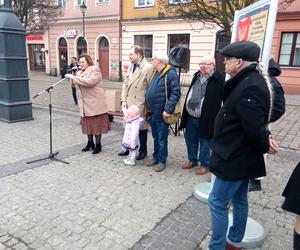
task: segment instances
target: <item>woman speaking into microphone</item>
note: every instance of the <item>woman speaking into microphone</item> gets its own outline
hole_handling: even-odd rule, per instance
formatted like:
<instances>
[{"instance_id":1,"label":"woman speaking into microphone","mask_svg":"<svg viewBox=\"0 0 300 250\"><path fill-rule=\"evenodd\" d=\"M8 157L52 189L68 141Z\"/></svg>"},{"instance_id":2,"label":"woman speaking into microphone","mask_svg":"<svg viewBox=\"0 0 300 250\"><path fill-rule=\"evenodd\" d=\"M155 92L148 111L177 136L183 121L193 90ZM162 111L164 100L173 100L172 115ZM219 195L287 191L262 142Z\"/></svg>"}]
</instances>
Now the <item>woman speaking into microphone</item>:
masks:
<instances>
[{"instance_id":1,"label":"woman speaking into microphone","mask_svg":"<svg viewBox=\"0 0 300 250\"><path fill-rule=\"evenodd\" d=\"M106 103L105 93L101 86L101 82L102 76L99 68L94 65L92 60L89 55L81 55L78 62L80 69L76 75L66 74L65 77L72 79L77 89L78 101L79 108L81 116L82 133L87 135L88 139L87 145L81 151L86 151L93 150L92 154L98 154L101 150L101 135L108 132L110 129L107 104ZM96 144L95 144L93 140L94 135Z\"/></svg>"}]
</instances>

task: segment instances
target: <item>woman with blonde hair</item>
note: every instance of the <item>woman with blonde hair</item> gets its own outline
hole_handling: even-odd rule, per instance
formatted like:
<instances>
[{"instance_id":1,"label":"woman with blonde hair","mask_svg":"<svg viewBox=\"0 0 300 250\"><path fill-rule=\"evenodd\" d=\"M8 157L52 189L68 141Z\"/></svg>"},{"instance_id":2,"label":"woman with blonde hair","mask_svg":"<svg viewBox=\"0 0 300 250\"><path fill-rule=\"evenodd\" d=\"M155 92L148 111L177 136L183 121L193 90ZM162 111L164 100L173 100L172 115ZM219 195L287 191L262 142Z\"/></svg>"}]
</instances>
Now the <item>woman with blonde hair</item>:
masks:
<instances>
[{"instance_id":1,"label":"woman with blonde hair","mask_svg":"<svg viewBox=\"0 0 300 250\"><path fill-rule=\"evenodd\" d=\"M88 139L87 145L82 150L83 152L93 150L92 154L98 154L102 150L101 141L101 135L108 132L110 129L107 104L104 90L101 87L101 82L102 76L99 68L93 65L93 61L89 55L81 55L78 62L79 64L80 70L75 76L71 74L66 74L65 77L71 79L77 88L79 108L81 116L82 133L87 135ZM93 140L93 136L95 136L96 146Z\"/></svg>"}]
</instances>

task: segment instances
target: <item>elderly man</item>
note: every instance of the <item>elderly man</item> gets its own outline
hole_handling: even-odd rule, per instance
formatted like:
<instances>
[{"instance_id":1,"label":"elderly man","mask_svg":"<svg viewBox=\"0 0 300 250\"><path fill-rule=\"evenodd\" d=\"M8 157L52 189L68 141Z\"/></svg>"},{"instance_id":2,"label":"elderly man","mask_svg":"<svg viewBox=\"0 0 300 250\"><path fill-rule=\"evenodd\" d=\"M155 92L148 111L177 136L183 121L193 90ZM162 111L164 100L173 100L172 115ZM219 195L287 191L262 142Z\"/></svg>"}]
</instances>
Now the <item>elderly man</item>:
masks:
<instances>
[{"instance_id":1,"label":"elderly man","mask_svg":"<svg viewBox=\"0 0 300 250\"><path fill-rule=\"evenodd\" d=\"M212 155L209 166L209 169L216 177L213 187L209 196L209 203L212 219L212 237L209 246L209 250L216 250L225 249L234 250L241 249L241 242L244 236L248 213L248 199L247 199L249 179L266 175L265 164L263 154L268 152L272 154L276 153L278 149L277 145L270 135L268 128L271 109L271 92L270 83L266 73L262 71L258 61L260 53L260 49L255 43L248 41L241 41L230 44L221 50L221 54L225 56L225 70L231 77L225 84L223 105L217 115L215 122L214 135L211 146L212 148ZM233 224L230 229L226 240L228 222L228 204L231 200L233 207Z\"/></svg>"},{"instance_id":2,"label":"elderly man","mask_svg":"<svg viewBox=\"0 0 300 250\"><path fill-rule=\"evenodd\" d=\"M146 93L146 102L148 110L148 120L150 124L154 141L154 148L153 159L146 165L150 166L154 166L154 170L157 172L163 171L166 167L166 162L168 155L168 124L164 123L163 117L167 117L172 114L179 99L181 94L180 89L179 78L175 69L168 64L169 59L167 54L162 51L156 51L151 61L152 64L156 72ZM166 102L165 87L165 83L167 86L168 99Z\"/></svg>"},{"instance_id":3,"label":"elderly man","mask_svg":"<svg viewBox=\"0 0 300 250\"><path fill-rule=\"evenodd\" d=\"M147 61L144 57L143 49L139 46L134 46L130 48L129 57L132 64L127 73L123 85L121 96L121 103L122 107L127 108L133 105L138 106L141 114L144 115L145 107L145 94L151 79L154 73L153 67ZM146 157L147 153L147 138L148 126L146 122L139 132L139 138L140 142L139 153L136 158L136 160L142 160ZM127 151L122 151L117 154L120 156L124 156L130 153Z\"/></svg>"},{"instance_id":4,"label":"elderly man","mask_svg":"<svg viewBox=\"0 0 300 250\"><path fill-rule=\"evenodd\" d=\"M210 142L213 136L214 120L221 106L223 96L224 78L222 74L215 70L215 59L211 56L205 56L200 61L199 66L200 70L195 73L188 91L183 109L182 119L181 120L180 129L185 128L185 139L187 147L188 157L188 161L182 165L182 169L189 169L195 166L198 166L199 161L201 166L196 168L196 175L203 175L208 173L208 168L211 151L210 148ZM200 147L200 153L199 150L199 145Z\"/></svg>"}]
</instances>

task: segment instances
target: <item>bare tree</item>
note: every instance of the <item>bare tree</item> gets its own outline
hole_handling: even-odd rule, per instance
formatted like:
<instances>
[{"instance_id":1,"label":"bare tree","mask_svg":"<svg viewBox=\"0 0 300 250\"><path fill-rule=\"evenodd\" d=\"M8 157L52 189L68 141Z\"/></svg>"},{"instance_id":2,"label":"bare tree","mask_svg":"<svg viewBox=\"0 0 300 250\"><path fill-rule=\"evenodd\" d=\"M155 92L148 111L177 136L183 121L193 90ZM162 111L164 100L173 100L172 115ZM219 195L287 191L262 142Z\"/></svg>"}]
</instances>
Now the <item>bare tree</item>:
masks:
<instances>
[{"instance_id":1,"label":"bare tree","mask_svg":"<svg viewBox=\"0 0 300 250\"><path fill-rule=\"evenodd\" d=\"M159 0L160 6L160 11L165 13L165 10L168 10L168 15L180 16L192 22L194 21L211 22L216 24L226 33L227 37L231 37L231 27L233 23L234 15L235 11L242 9L252 4L258 0L177 0L173 1L167 0ZM289 7L291 3L296 0L281 0L280 5L281 9Z\"/></svg>"},{"instance_id":2,"label":"bare tree","mask_svg":"<svg viewBox=\"0 0 300 250\"><path fill-rule=\"evenodd\" d=\"M42 31L49 21L49 20L53 21L54 20L63 13L63 9L59 4L58 6L58 1L52 0L12 0L12 7L16 14L16 15L24 26L27 34L32 33L36 31Z\"/></svg>"}]
</instances>

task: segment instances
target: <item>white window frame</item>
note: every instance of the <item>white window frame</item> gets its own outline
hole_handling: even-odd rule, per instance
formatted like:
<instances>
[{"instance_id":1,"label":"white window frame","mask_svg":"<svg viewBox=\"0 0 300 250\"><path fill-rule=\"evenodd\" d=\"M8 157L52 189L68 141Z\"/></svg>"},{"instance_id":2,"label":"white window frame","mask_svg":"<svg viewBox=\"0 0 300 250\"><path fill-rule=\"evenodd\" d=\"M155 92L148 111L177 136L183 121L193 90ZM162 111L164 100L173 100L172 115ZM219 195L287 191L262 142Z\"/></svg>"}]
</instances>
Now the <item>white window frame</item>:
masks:
<instances>
[{"instance_id":1,"label":"white window frame","mask_svg":"<svg viewBox=\"0 0 300 250\"><path fill-rule=\"evenodd\" d=\"M178 0L180 1L176 0L169 0L169 4L173 4L174 5L178 4L191 3L192 0ZM174 2L175 1L177 2Z\"/></svg>"},{"instance_id":2,"label":"white window frame","mask_svg":"<svg viewBox=\"0 0 300 250\"><path fill-rule=\"evenodd\" d=\"M102 5L106 4L109 4L110 2L110 0L96 0L96 4Z\"/></svg>"},{"instance_id":3,"label":"white window frame","mask_svg":"<svg viewBox=\"0 0 300 250\"><path fill-rule=\"evenodd\" d=\"M80 7L82 4L84 0L75 0L75 7ZM80 1L80 3L78 6L78 2ZM88 4L86 2L85 0L85 4Z\"/></svg>"},{"instance_id":4,"label":"white window frame","mask_svg":"<svg viewBox=\"0 0 300 250\"><path fill-rule=\"evenodd\" d=\"M152 1L152 4L147 4L147 1L149 0L144 0L145 5L144 3L144 5L139 5L139 0L135 0L135 6L136 8L145 7L153 7L154 5L154 0L150 0Z\"/></svg>"},{"instance_id":5,"label":"white window frame","mask_svg":"<svg viewBox=\"0 0 300 250\"><path fill-rule=\"evenodd\" d=\"M63 8L66 8L67 0L57 0L57 5ZM61 3L63 4L60 4Z\"/></svg>"},{"instance_id":6,"label":"white window frame","mask_svg":"<svg viewBox=\"0 0 300 250\"><path fill-rule=\"evenodd\" d=\"M136 33L138 34L133 34L132 38L133 44L131 45L136 45L135 42L135 37L138 36L152 36L152 43L151 50L151 54L153 57L154 47L154 34L150 33ZM145 56L144 54L145 58L146 58L150 60L151 58L146 57L146 53L145 52ZM143 48L145 49L144 46Z\"/></svg>"}]
</instances>

